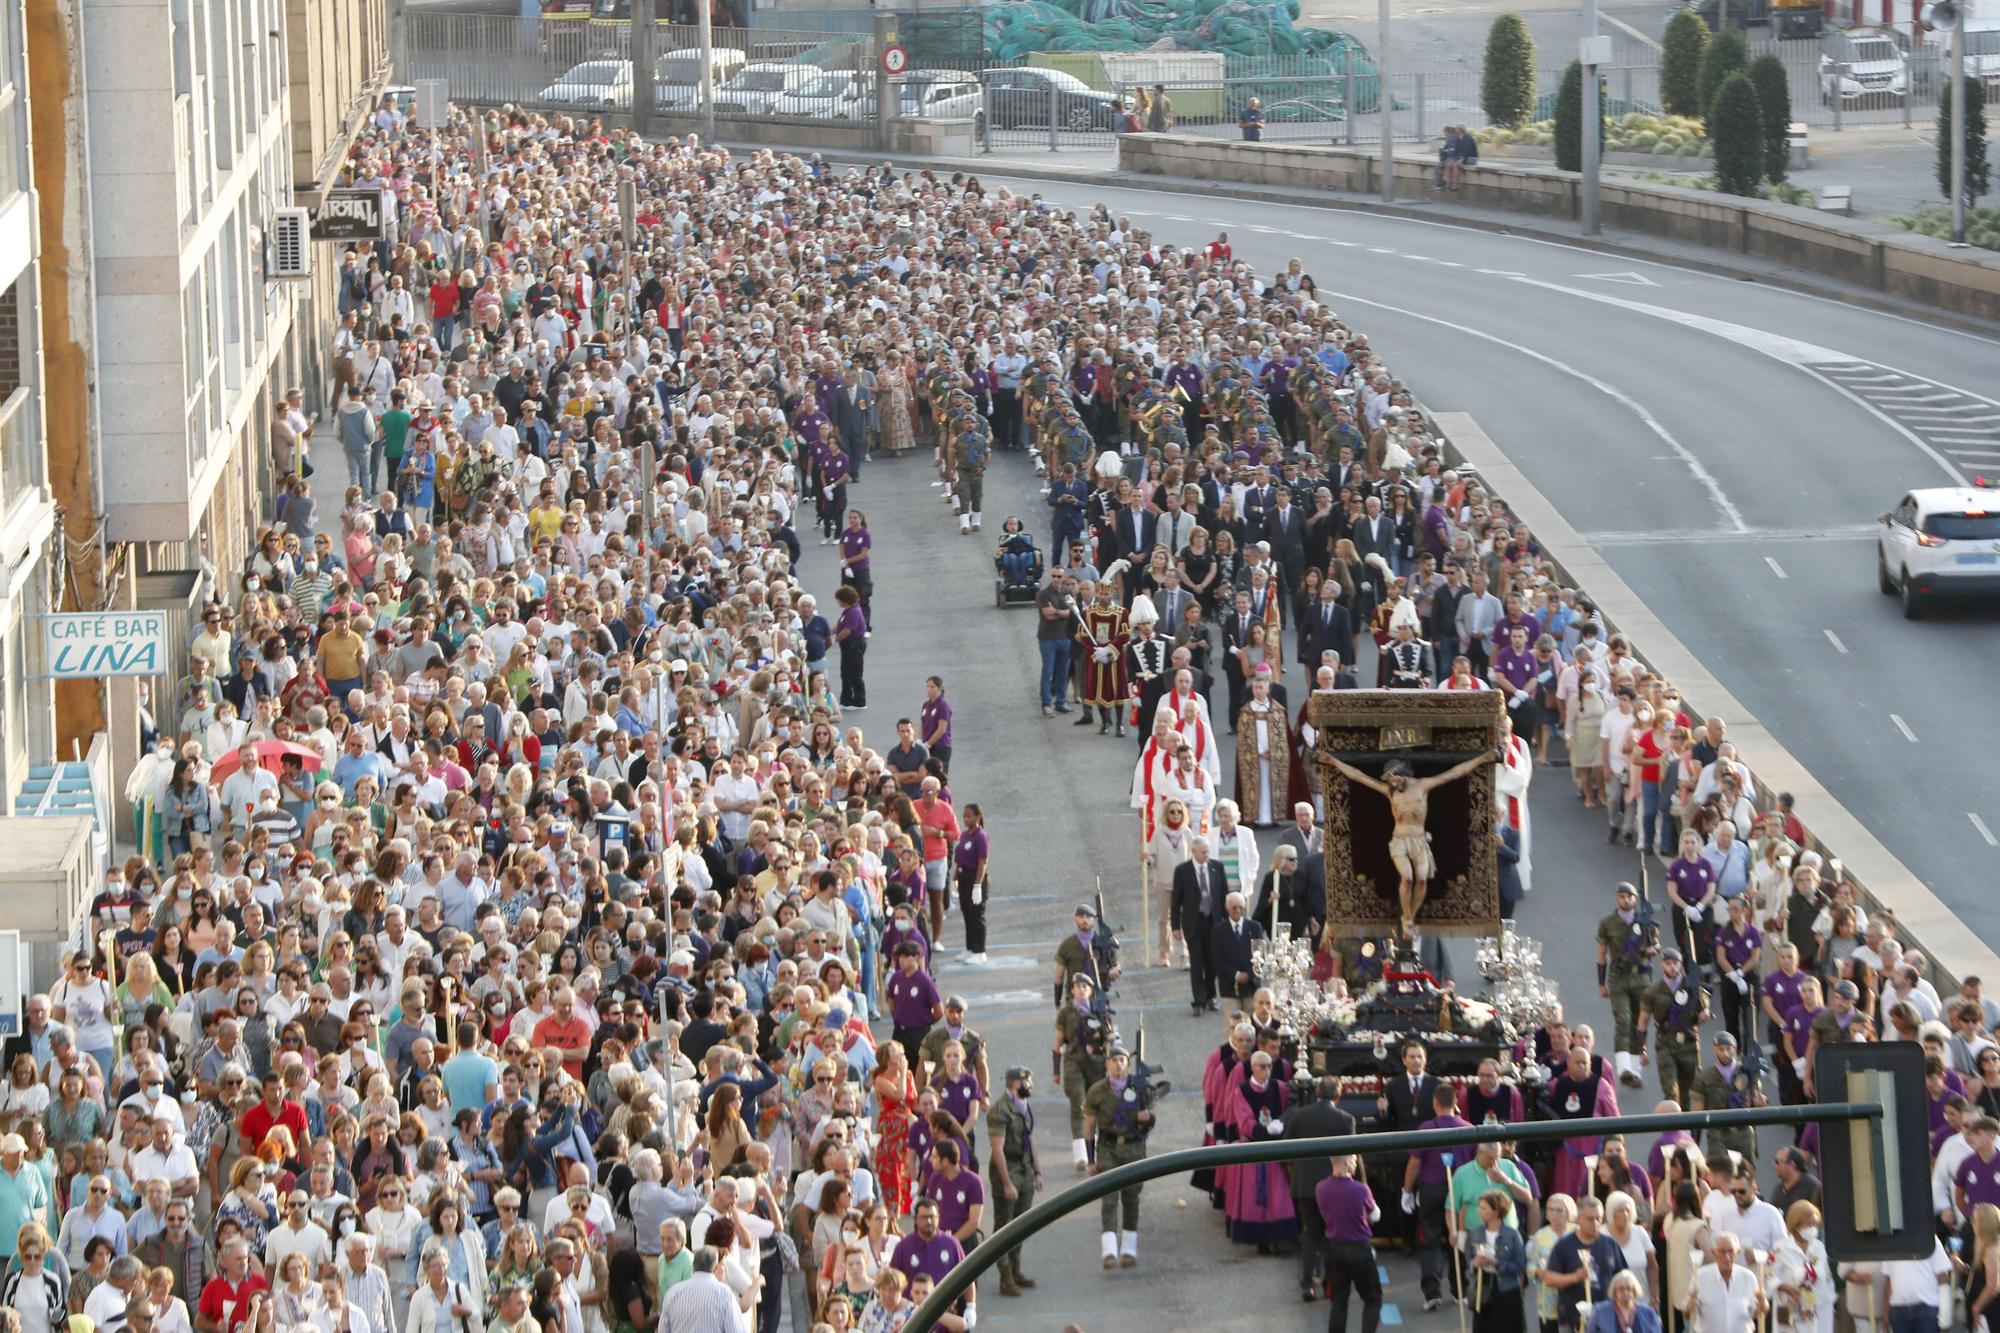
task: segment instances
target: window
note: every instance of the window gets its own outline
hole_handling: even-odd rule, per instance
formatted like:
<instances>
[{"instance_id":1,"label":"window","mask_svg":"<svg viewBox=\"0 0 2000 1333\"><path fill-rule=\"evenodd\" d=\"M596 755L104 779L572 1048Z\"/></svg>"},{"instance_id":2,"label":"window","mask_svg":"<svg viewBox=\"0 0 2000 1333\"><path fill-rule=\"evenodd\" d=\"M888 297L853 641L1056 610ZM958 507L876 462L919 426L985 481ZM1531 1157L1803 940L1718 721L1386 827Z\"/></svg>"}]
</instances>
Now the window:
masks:
<instances>
[{"instance_id":1,"label":"window","mask_svg":"<svg viewBox=\"0 0 2000 1333\"><path fill-rule=\"evenodd\" d=\"M199 467L209 454L210 434L205 370L208 359L208 328L204 318L204 274L198 269L183 292L183 350L187 403L186 431L191 467Z\"/></svg>"},{"instance_id":2,"label":"window","mask_svg":"<svg viewBox=\"0 0 2000 1333\"><path fill-rule=\"evenodd\" d=\"M242 117L237 94L238 67L232 57L228 7L219 0L209 0L203 5L210 51L209 70L211 107L209 133L214 150L214 162L218 171L228 171L236 161L242 138Z\"/></svg>"},{"instance_id":3,"label":"window","mask_svg":"<svg viewBox=\"0 0 2000 1333\"><path fill-rule=\"evenodd\" d=\"M2000 539L2000 515L1980 512L1940 513L1931 515L1924 519L1922 529L1926 534L1951 540L1989 540Z\"/></svg>"}]
</instances>

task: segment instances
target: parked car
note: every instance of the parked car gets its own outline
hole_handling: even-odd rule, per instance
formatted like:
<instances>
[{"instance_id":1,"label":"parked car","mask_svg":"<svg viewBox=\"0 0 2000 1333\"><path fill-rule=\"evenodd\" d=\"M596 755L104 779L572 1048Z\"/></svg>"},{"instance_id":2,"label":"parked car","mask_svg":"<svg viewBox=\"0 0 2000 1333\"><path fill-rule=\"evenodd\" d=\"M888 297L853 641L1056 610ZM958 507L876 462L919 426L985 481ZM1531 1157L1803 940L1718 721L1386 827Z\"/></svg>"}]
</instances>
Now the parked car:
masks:
<instances>
[{"instance_id":1,"label":"parked car","mask_svg":"<svg viewBox=\"0 0 2000 1333\"><path fill-rule=\"evenodd\" d=\"M972 75L949 70L919 70L906 76L895 85L897 116L910 119L971 119L974 123L975 142L983 142L986 128L985 97L979 80Z\"/></svg>"},{"instance_id":2,"label":"parked car","mask_svg":"<svg viewBox=\"0 0 2000 1333\"><path fill-rule=\"evenodd\" d=\"M1043 68L1025 67L987 70L980 76L987 93L987 110L996 128L1049 128L1052 111L1056 127L1073 131L1116 130L1121 114L1121 99L1111 93L1096 91L1068 72Z\"/></svg>"},{"instance_id":3,"label":"parked car","mask_svg":"<svg viewBox=\"0 0 2000 1333\"><path fill-rule=\"evenodd\" d=\"M781 98L800 90L827 72L813 65L787 62L756 62L744 66L715 92L717 113L731 115L772 115Z\"/></svg>"},{"instance_id":4,"label":"parked car","mask_svg":"<svg viewBox=\"0 0 2000 1333\"><path fill-rule=\"evenodd\" d=\"M1989 104L2000 89L2000 0L1976 0L1962 5L1964 11L1965 75L1980 80L1987 86ZM1948 81L1949 61L1954 34L1927 29L1924 38L1926 50L1936 56L1941 81Z\"/></svg>"},{"instance_id":5,"label":"parked car","mask_svg":"<svg viewBox=\"0 0 2000 1333\"><path fill-rule=\"evenodd\" d=\"M699 107L702 60L698 47L667 52L656 59L654 105L661 109L685 109ZM711 49L709 65L712 72L712 87L717 91L744 67L747 58L741 49L717 47Z\"/></svg>"},{"instance_id":6,"label":"parked car","mask_svg":"<svg viewBox=\"0 0 2000 1333\"><path fill-rule=\"evenodd\" d=\"M586 60L573 66L536 95L540 102L583 108L629 109L631 104L631 67L629 63L612 59Z\"/></svg>"},{"instance_id":7,"label":"parked car","mask_svg":"<svg viewBox=\"0 0 2000 1333\"><path fill-rule=\"evenodd\" d=\"M1883 27L1859 27L1825 34L1818 68L1821 104L1830 106L1837 95L1843 107L1872 104L1890 105L1902 103L1909 95L1909 58L1896 32Z\"/></svg>"},{"instance_id":8,"label":"parked car","mask_svg":"<svg viewBox=\"0 0 2000 1333\"><path fill-rule=\"evenodd\" d=\"M875 90L874 77L849 71L824 71L796 91L779 96L773 107L772 114L800 118L843 120L863 120L873 116Z\"/></svg>"}]
</instances>

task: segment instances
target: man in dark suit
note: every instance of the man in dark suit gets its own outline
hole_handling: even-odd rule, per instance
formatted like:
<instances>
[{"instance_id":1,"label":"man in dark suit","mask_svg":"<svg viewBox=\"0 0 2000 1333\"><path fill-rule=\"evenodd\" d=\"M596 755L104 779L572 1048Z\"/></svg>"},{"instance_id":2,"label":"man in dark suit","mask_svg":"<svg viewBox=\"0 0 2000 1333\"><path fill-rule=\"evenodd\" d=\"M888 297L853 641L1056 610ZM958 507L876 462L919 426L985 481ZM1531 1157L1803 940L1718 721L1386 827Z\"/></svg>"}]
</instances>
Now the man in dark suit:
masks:
<instances>
[{"instance_id":1,"label":"man in dark suit","mask_svg":"<svg viewBox=\"0 0 2000 1333\"><path fill-rule=\"evenodd\" d=\"M1382 500L1377 496L1370 495L1364 503L1364 516L1357 522L1353 531L1353 539L1357 552L1364 561L1371 554L1381 554L1385 560L1390 558L1394 544L1395 524L1382 511Z\"/></svg>"},{"instance_id":2,"label":"man in dark suit","mask_svg":"<svg viewBox=\"0 0 2000 1333\"><path fill-rule=\"evenodd\" d=\"M1305 566L1305 515L1292 501L1292 492L1287 486L1275 487L1273 507L1265 514L1262 537L1270 544L1273 557L1279 566L1278 581L1286 591L1298 588Z\"/></svg>"},{"instance_id":3,"label":"man in dark suit","mask_svg":"<svg viewBox=\"0 0 2000 1333\"><path fill-rule=\"evenodd\" d=\"M1348 609L1337 600L1341 585L1335 580L1329 579L1321 584L1319 600L1301 614L1299 623L1300 659L1309 672L1315 672L1323 651L1332 650L1344 657L1353 651L1354 627Z\"/></svg>"},{"instance_id":4,"label":"man in dark suit","mask_svg":"<svg viewBox=\"0 0 2000 1333\"><path fill-rule=\"evenodd\" d=\"M1302 1299L1308 1302L1318 1299L1322 1276L1326 1238L1324 1220L1316 1203L1316 1188L1330 1173L1328 1157L1320 1156L1291 1162L1287 1167L1290 1191L1299 1225L1298 1277ZM1316 1085L1313 1100L1295 1106L1284 1116L1286 1140L1349 1136L1357 1132L1354 1117L1338 1106L1339 1079L1323 1076Z\"/></svg>"},{"instance_id":5,"label":"man in dark suit","mask_svg":"<svg viewBox=\"0 0 2000 1333\"><path fill-rule=\"evenodd\" d=\"M1136 570L1148 561L1157 539L1158 525L1158 514L1149 507L1128 498L1113 515L1113 533L1118 557L1129 560Z\"/></svg>"},{"instance_id":6,"label":"man in dark suit","mask_svg":"<svg viewBox=\"0 0 2000 1333\"><path fill-rule=\"evenodd\" d=\"M1259 984L1254 969L1253 946L1266 937L1258 921L1249 918L1244 897L1240 892L1230 892L1225 899L1225 914L1212 928L1211 963L1217 989L1225 996L1247 1004Z\"/></svg>"},{"instance_id":7,"label":"man in dark suit","mask_svg":"<svg viewBox=\"0 0 2000 1333\"><path fill-rule=\"evenodd\" d=\"M1403 1072L1386 1080L1376 1103L1378 1129L1393 1132L1413 1131L1434 1115L1433 1100L1439 1081L1427 1072L1427 1049L1421 1041L1412 1038L1405 1041L1399 1053ZM1396 1218L1398 1230L1410 1252L1417 1252L1418 1220L1415 1208L1407 1208ZM1399 1163L1390 1174L1397 1181L1402 1180L1405 1165Z\"/></svg>"},{"instance_id":8,"label":"man in dark suit","mask_svg":"<svg viewBox=\"0 0 2000 1333\"><path fill-rule=\"evenodd\" d=\"M1248 642L1251 627L1259 622L1252 613L1250 592L1245 589L1235 592L1232 608L1222 616L1223 656L1224 672L1228 686L1228 730L1233 733L1235 720L1241 710L1246 690L1246 683L1236 651Z\"/></svg>"},{"instance_id":9,"label":"man in dark suit","mask_svg":"<svg viewBox=\"0 0 2000 1333\"><path fill-rule=\"evenodd\" d=\"M1176 938L1184 939L1188 954L1193 1014L1198 1015L1216 1008L1214 972L1211 967L1211 935L1215 923L1221 916L1228 891L1226 878L1219 864L1211 860L1208 839L1199 835L1192 842L1192 859L1176 867L1170 899L1170 928Z\"/></svg>"}]
</instances>

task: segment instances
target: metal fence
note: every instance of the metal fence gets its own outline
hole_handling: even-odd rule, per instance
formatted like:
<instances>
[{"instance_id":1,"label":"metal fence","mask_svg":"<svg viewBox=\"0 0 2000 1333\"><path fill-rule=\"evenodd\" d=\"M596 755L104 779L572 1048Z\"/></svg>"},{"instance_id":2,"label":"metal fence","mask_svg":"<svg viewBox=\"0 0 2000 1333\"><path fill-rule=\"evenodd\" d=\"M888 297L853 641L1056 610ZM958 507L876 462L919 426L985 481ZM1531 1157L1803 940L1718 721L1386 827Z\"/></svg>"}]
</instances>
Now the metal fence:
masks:
<instances>
[{"instance_id":1,"label":"metal fence","mask_svg":"<svg viewBox=\"0 0 2000 1333\"><path fill-rule=\"evenodd\" d=\"M633 110L632 73L635 40L648 47L654 73L653 110L665 114L698 112L701 44L696 26L659 24L651 34L635 34L631 22L596 20L558 22L479 14L411 14L406 19L406 42L395 58L401 79L443 78L454 100L476 104L515 104L546 111L579 114L628 114ZM875 119L876 67L872 36L778 27L717 28L711 31L716 113L719 119L770 118L871 122Z\"/></svg>"}]
</instances>

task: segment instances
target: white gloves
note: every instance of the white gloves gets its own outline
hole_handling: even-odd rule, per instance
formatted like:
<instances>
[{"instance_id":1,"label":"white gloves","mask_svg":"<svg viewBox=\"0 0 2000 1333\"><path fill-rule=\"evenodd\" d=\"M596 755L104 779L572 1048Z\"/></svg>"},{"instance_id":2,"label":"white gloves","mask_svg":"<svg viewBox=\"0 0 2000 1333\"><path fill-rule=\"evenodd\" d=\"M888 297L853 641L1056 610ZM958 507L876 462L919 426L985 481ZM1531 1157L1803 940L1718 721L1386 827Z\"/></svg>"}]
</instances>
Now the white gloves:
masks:
<instances>
[{"instance_id":1,"label":"white gloves","mask_svg":"<svg viewBox=\"0 0 2000 1333\"><path fill-rule=\"evenodd\" d=\"M1412 1191L1404 1190L1401 1195L1401 1205L1405 1213L1414 1214L1417 1209L1417 1195Z\"/></svg>"}]
</instances>

